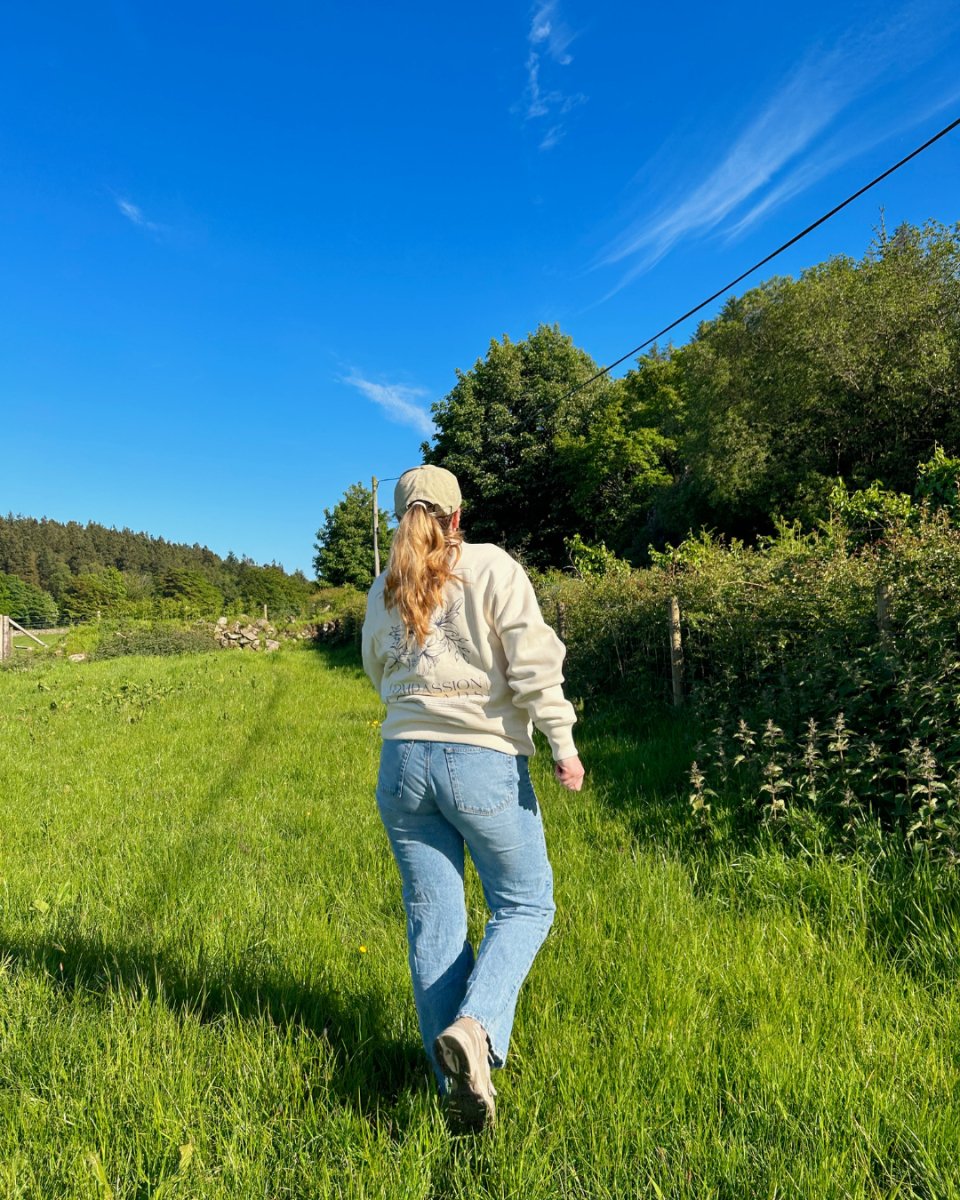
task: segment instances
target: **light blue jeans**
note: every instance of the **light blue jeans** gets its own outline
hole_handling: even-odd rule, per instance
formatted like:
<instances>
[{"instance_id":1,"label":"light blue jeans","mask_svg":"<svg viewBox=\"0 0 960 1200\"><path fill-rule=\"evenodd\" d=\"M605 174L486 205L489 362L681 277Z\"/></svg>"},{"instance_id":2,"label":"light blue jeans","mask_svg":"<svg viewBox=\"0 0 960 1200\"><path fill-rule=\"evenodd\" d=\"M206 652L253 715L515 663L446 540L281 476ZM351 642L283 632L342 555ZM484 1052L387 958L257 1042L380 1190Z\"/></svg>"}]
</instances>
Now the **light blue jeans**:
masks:
<instances>
[{"instance_id":1,"label":"light blue jeans","mask_svg":"<svg viewBox=\"0 0 960 1200\"><path fill-rule=\"evenodd\" d=\"M433 1040L449 1024L463 1015L476 1019L488 1034L494 1067L504 1065L519 991L550 928L554 912L552 877L537 800L529 776L527 759L472 745L444 742L387 740L383 744L377 790L378 806L400 871L406 916L410 968L421 1036L442 1089L445 1082L433 1059ZM464 888L464 850L466 845L479 876L490 915L477 956L468 940Z\"/></svg>"}]
</instances>

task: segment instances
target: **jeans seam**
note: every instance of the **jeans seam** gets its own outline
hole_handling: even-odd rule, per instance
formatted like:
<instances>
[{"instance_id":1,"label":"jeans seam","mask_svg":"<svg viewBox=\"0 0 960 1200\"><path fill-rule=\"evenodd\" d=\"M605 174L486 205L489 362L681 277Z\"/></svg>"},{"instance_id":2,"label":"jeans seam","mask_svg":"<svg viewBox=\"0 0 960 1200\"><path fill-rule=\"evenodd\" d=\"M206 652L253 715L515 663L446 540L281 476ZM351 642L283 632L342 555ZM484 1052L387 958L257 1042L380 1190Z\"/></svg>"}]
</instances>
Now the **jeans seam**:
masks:
<instances>
[{"instance_id":1,"label":"jeans seam","mask_svg":"<svg viewBox=\"0 0 960 1200\"><path fill-rule=\"evenodd\" d=\"M402 798L406 771L413 749L413 742L407 742L405 745L398 774L398 780L394 798L398 803Z\"/></svg>"}]
</instances>

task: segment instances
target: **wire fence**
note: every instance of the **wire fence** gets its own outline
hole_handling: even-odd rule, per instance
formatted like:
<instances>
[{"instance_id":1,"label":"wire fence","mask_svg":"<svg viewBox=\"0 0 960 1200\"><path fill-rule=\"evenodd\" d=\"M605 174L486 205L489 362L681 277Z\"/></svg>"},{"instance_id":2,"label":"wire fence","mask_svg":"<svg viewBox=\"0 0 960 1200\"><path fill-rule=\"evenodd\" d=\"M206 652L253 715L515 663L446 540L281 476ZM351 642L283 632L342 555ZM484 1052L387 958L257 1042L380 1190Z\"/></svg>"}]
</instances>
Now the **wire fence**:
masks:
<instances>
[{"instance_id":1,"label":"wire fence","mask_svg":"<svg viewBox=\"0 0 960 1200\"><path fill-rule=\"evenodd\" d=\"M857 687L865 659L899 657L910 664L960 651L960 587L946 571L946 586L919 591L915 579L902 578L894 587L875 564L847 564L835 577L819 577L816 566L798 585L738 580L736 586L710 579L653 573L619 580L547 580L540 589L543 612L567 646L566 674L572 693L583 697L624 693L677 705L693 700L709 702L710 709L777 696L778 709L802 709L818 688L842 696L845 688Z\"/></svg>"}]
</instances>

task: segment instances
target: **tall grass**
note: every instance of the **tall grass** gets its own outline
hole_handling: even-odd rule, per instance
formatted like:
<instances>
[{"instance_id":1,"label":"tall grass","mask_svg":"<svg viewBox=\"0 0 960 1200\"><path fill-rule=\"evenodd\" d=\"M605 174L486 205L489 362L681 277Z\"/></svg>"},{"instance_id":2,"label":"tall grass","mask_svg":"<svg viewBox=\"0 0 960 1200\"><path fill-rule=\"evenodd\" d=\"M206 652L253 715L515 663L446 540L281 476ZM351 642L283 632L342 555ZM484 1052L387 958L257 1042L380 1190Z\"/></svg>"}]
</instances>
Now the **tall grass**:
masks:
<instances>
[{"instance_id":1,"label":"tall grass","mask_svg":"<svg viewBox=\"0 0 960 1200\"><path fill-rule=\"evenodd\" d=\"M0 1195L33 1197L463 1197L951 1197L960 1195L960 1000L956 994L960 903L950 878L891 860L835 860L784 851L759 835L705 847L688 828L685 772L698 731L688 723L621 711L590 713L580 736L590 782L579 796L557 788L542 754L533 761L557 879L558 919L522 997L510 1061L498 1080L501 1124L490 1139L449 1139L422 1060L409 990L399 885L372 798L379 744L379 706L349 651L286 650L270 657L227 655L43 664L0 680ZM480 888L470 876L471 929L482 928Z\"/></svg>"}]
</instances>

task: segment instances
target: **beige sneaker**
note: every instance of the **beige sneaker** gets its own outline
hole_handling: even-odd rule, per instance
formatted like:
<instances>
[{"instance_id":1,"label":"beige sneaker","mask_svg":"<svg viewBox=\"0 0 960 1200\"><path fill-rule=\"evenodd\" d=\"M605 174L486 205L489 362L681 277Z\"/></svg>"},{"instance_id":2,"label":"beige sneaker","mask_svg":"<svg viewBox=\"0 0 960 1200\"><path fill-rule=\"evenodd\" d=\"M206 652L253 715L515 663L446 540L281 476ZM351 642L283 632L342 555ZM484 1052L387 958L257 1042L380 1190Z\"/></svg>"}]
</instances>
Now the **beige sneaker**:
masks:
<instances>
[{"instance_id":1,"label":"beige sneaker","mask_svg":"<svg viewBox=\"0 0 960 1200\"><path fill-rule=\"evenodd\" d=\"M495 1090L491 1081L490 1055L488 1038L482 1026L474 1018L462 1017L442 1031L434 1041L434 1052L439 1068L450 1082L446 1100L446 1115L452 1130L457 1133L478 1132L495 1125Z\"/></svg>"}]
</instances>

